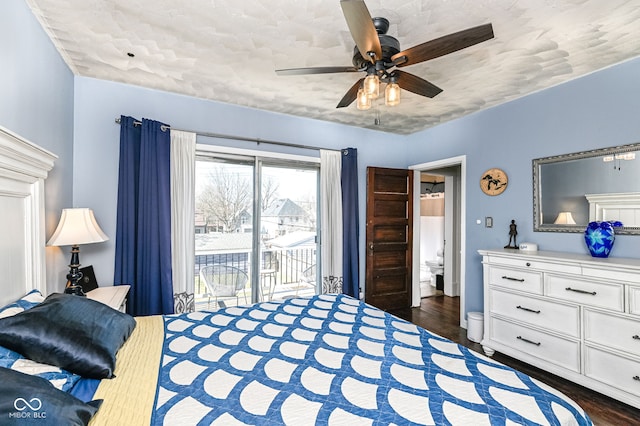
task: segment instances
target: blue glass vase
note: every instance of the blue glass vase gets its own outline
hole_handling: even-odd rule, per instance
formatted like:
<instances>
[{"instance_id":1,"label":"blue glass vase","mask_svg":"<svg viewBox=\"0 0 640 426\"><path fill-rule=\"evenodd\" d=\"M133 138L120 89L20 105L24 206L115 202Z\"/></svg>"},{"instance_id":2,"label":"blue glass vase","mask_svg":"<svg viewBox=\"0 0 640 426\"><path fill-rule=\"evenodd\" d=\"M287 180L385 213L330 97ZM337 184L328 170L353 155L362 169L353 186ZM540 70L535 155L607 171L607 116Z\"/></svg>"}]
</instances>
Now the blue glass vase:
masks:
<instances>
[{"instance_id":1,"label":"blue glass vase","mask_svg":"<svg viewBox=\"0 0 640 426\"><path fill-rule=\"evenodd\" d=\"M585 231L585 241L590 253L594 257L607 258L612 250L615 238L614 225L606 220L601 222L590 222Z\"/></svg>"}]
</instances>

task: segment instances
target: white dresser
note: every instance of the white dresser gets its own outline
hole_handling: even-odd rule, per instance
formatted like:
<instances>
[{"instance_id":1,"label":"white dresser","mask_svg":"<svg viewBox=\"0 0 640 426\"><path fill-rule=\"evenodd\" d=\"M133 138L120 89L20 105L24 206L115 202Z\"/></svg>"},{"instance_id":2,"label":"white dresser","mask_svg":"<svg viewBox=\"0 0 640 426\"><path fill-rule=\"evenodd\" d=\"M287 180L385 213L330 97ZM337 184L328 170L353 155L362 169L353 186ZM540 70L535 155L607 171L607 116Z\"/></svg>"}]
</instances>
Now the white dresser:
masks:
<instances>
[{"instance_id":1,"label":"white dresser","mask_svg":"<svg viewBox=\"0 0 640 426\"><path fill-rule=\"evenodd\" d=\"M585 255L546 251L530 252L507 249L478 250L483 257L484 287L484 337L482 343L485 353L491 357L496 350L639 408L640 404L640 259L628 259L616 258L600 259Z\"/></svg>"}]
</instances>

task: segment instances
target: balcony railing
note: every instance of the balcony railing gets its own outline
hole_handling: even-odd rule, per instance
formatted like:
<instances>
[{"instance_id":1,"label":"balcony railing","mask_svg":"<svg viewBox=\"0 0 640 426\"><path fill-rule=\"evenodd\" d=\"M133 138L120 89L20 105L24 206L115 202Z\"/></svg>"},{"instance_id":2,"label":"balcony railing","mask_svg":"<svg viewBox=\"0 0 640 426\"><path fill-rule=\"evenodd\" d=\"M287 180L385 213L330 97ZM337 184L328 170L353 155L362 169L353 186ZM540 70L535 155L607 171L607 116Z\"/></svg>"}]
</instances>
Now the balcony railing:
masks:
<instances>
[{"instance_id":1,"label":"balcony railing","mask_svg":"<svg viewBox=\"0 0 640 426\"><path fill-rule=\"evenodd\" d=\"M263 301L316 294L315 293L316 248L302 248L297 249L262 250L260 265L260 295L259 299ZM251 277L252 268L250 251L239 251L241 252L200 254L195 255L195 287L196 309L217 309L212 292L201 279L199 273L201 268L210 265L221 264L237 268ZM252 287L250 278L243 291L237 297L224 297L223 306L233 306L244 303L245 294L250 301Z\"/></svg>"}]
</instances>

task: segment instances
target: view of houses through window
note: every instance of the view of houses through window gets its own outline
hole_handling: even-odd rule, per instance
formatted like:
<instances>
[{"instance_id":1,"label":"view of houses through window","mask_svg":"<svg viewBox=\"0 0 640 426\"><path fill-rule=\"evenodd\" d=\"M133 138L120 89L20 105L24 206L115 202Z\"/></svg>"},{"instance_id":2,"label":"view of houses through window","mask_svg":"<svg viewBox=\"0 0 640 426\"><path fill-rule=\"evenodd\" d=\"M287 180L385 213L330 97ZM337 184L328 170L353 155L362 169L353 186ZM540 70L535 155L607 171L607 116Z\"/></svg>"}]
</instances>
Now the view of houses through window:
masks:
<instances>
[{"instance_id":1,"label":"view of houses through window","mask_svg":"<svg viewBox=\"0 0 640 426\"><path fill-rule=\"evenodd\" d=\"M316 294L317 217L318 165L313 163L305 164L249 157L210 155L198 158L196 163L195 228L195 294L197 310L240 305L255 302Z\"/></svg>"}]
</instances>

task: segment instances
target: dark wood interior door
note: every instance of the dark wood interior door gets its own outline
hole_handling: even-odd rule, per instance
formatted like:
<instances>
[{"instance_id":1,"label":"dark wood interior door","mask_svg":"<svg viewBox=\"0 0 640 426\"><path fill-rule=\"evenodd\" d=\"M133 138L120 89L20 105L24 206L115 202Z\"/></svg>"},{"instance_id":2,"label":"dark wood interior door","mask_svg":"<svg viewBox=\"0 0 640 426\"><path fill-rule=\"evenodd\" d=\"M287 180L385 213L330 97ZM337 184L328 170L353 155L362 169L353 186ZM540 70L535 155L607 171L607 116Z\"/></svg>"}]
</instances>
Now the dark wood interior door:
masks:
<instances>
[{"instance_id":1,"label":"dark wood interior door","mask_svg":"<svg viewBox=\"0 0 640 426\"><path fill-rule=\"evenodd\" d=\"M412 238L413 210L413 171L398 169L367 167L367 176L366 274L365 289L365 302L385 310L404 308L411 306Z\"/></svg>"}]
</instances>

